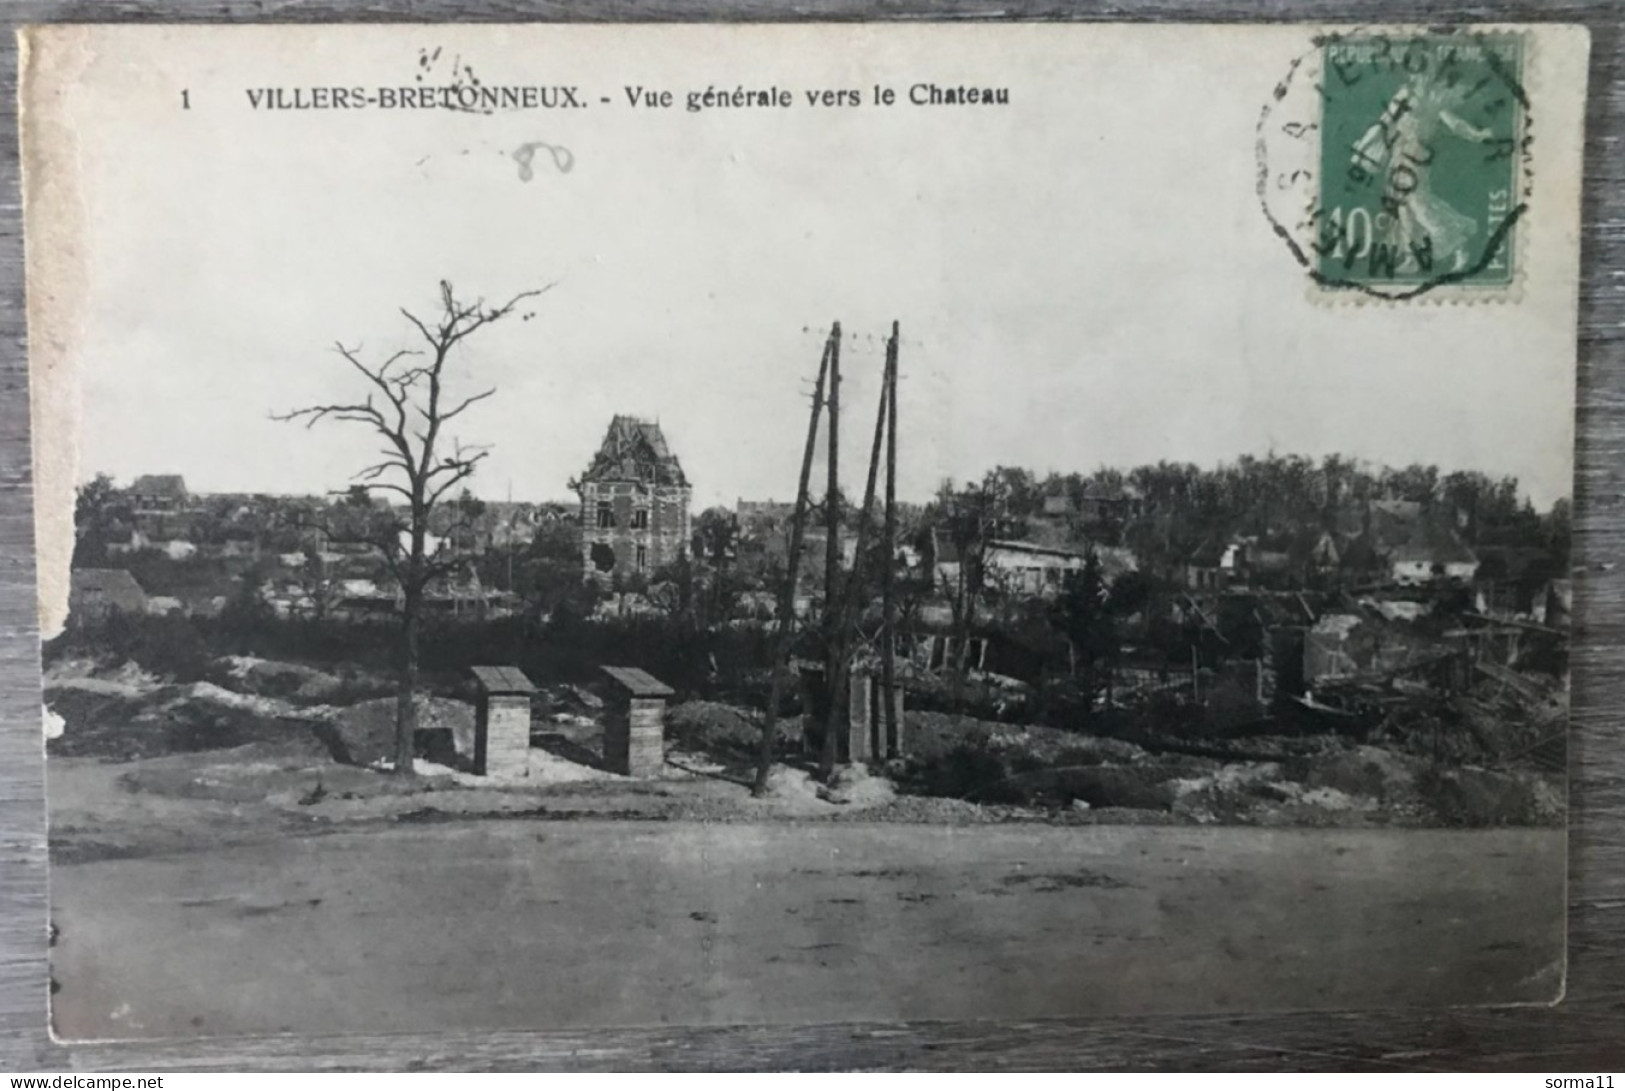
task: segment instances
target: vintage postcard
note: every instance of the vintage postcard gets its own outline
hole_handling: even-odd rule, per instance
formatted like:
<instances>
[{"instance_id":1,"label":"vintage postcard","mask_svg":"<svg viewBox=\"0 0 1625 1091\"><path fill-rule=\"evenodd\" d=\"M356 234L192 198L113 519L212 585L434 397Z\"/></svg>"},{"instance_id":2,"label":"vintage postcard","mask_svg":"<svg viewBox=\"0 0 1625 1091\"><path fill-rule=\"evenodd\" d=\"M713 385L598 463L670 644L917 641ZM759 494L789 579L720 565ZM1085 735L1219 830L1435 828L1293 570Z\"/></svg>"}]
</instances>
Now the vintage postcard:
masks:
<instances>
[{"instance_id":1,"label":"vintage postcard","mask_svg":"<svg viewBox=\"0 0 1625 1091\"><path fill-rule=\"evenodd\" d=\"M1048 25L55 27L24 30L22 103L51 859L52 1025L61 1039L998 1018L1556 1002L1564 989L1571 510L1585 30L1565 27Z\"/></svg>"}]
</instances>

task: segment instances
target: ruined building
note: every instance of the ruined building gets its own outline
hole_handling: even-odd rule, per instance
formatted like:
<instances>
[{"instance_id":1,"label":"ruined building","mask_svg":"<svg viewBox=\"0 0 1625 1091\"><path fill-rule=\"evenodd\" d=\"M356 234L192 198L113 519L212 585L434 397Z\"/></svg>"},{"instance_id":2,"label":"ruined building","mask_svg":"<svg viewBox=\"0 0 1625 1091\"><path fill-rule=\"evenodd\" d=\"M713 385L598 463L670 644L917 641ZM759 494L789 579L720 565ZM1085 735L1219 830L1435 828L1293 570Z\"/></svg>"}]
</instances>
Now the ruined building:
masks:
<instances>
[{"instance_id":1,"label":"ruined building","mask_svg":"<svg viewBox=\"0 0 1625 1091\"><path fill-rule=\"evenodd\" d=\"M583 560L587 578L607 581L615 576L647 575L686 552L691 532L690 513L691 488L676 456L671 453L658 423L616 414L591 465L573 485L580 495Z\"/></svg>"}]
</instances>

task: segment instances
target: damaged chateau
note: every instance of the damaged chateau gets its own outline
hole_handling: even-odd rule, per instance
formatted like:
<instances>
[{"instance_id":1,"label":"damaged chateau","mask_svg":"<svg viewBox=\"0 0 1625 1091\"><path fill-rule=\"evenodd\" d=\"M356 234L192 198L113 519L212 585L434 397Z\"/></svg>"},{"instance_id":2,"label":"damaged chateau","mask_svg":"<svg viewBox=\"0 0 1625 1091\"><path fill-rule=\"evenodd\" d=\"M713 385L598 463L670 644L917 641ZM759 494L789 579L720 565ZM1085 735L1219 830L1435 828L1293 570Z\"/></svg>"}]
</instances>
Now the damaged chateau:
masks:
<instances>
[{"instance_id":1,"label":"damaged chateau","mask_svg":"<svg viewBox=\"0 0 1625 1091\"><path fill-rule=\"evenodd\" d=\"M583 567L588 578L607 582L634 574L644 576L675 561L689 548L691 487L676 456L670 451L659 424L625 415L614 416L603 443L587 469L572 485L579 494Z\"/></svg>"}]
</instances>

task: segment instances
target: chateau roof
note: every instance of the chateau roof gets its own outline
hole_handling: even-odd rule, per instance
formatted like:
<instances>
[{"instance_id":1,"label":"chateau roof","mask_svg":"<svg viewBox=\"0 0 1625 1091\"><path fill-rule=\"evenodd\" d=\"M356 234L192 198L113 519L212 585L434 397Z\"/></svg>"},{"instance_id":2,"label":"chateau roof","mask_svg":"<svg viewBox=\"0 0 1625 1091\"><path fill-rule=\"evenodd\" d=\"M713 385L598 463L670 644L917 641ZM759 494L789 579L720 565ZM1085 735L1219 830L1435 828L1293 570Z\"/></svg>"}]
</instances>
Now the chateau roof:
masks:
<instances>
[{"instance_id":1,"label":"chateau roof","mask_svg":"<svg viewBox=\"0 0 1625 1091\"><path fill-rule=\"evenodd\" d=\"M685 486L689 484L677 458L671 452L658 423L618 414L612 420L603 442L588 469L581 477L584 482L630 481L651 484Z\"/></svg>"}]
</instances>

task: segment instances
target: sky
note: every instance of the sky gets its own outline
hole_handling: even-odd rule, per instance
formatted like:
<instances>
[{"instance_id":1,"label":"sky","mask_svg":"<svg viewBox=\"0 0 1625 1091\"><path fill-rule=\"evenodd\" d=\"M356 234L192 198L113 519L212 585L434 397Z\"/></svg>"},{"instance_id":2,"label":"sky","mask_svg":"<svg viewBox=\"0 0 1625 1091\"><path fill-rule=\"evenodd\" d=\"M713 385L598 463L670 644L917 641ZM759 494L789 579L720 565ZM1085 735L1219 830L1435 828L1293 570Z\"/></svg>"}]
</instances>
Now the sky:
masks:
<instances>
[{"instance_id":1,"label":"sky","mask_svg":"<svg viewBox=\"0 0 1625 1091\"><path fill-rule=\"evenodd\" d=\"M1483 305L1325 303L1270 228L1255 198L1254 126L1273 85L1308 44L1305 29L1044 27L744 28L131 28L86 38L83 72L60 103L75 141L86 282L67 338L80 380L79 476L180 472L194 491L314 493L342 489L375 450L368 436L340 425L301 429L271 414L362 392L331 346L340 341L373 360L412 343L401 306L429 318L441 279L488 301L551 284L533 306L469 340L450 365L456 391L499 391L459 420L459 438L493 446L473 485L486 498L565 499L617 412L658 419L694 486L695 506L794 496L811 385L829 323L844 323L842 453L849 490L860 491L887 329L900 322L899 495L912 500L1001 464L1062 473L1170 459L1209 465L1247 453L1349 454L1394 466L1417 461L1519 477L1540 507L1571 492L1575 352L1572 224L1555 183L1549 208L1529 221L1517 300ZM485 84L579 85L589 106L569 111L252 110L249 88L411 86L448 80L453 58ZM809 88L908 88L919 81L1009 88L1009 106L812 108L799 96ZM687 112L683 92L707 87L792 88L794 108ZM1540 153L1559 175L1579 161L1552 106ZM567 173L537 151L526 181L514 152L536 140L569 149ZM673 90L674 109L629 108L627 86Z\"/></svg>"}]
</instances>

